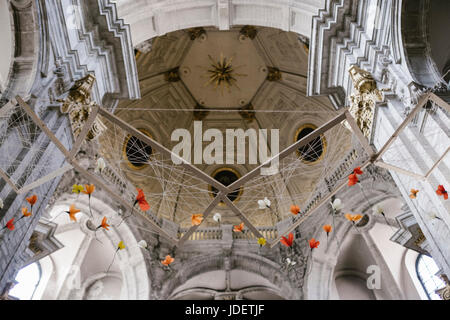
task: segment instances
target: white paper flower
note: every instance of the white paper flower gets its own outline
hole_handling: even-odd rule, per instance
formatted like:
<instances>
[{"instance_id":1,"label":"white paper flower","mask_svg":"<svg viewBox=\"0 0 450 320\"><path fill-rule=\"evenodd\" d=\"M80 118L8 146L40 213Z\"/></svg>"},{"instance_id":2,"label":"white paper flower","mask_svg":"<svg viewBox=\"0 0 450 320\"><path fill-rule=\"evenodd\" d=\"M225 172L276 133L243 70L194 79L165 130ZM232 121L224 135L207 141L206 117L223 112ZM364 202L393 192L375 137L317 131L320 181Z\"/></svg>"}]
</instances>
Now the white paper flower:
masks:
<instances>
[{"instance_id":1,"label":"white paper flower","mask_svg":"<svg viewBox=\"0 0 450 320\"><path fill-rule=\"evenodd\" d=\"M259 209L263 209L270 208L271 202L266 196L264 199L265 200L258 200L258 203Z\"/></svg>"},{"instance_id":2,"label":"white paper flower","mask_svg":"<svg viewBox=\"0 0 450 320\"><path fill-rule=\"evenodd\" d=\"M343 206L342 201L338 198L336 198L331 204L332 207L335 212L340 212L338 211L342 210Z\"/></svg>"},{"instance_id":3,"label":"white paper flower","mask_svg":"<svg viewBox=\"0 0 450 320\"><path fill-rule=\"evenodd\" d=\"M384 210L380 205L376 205L373 209L373 213L376 214L384 214Z\"/></svg>"},{"instance_id":4,"label":"white paper flower","mask_svg":"<svg viewBox=\"0 0 450 320\"><path fill-rule=\"evenodd\" d=\"M436 219L441 220L443 220L434 212L428 212L427 215L430 220Z\"/></svg>"},{"instance_id":5,"label":"white paper flower","mask_svg":"<svg viewBox=\"0 0 450 320\"><path fill-rule=\"evenodd\" d=\"M4 203L2 199L0 197L0 209L3 209L4 205Z\"/></svg>"},{"instance_id":6,"label":"white paper flower","mask_svg":"<svg viewBox=\"0 0 450 320\"><path fill-rule=\"evenodd\" d=\"M97 165L95 171L97 174L98 172L102 173L102 172L105 168L106 167L106 163L104 159L103 158L99 158L97 161Z\"/></svg>"},{"instance_id":7,"label":"white paper flower","mask_svg":"<svg viewBox=\"0 0 450 320\"><path fill-rule=\"evenodd\" d=\"M138 247L142 249L148 249L148 245L146 241L144 240L142 240L138 242Z\"/></svg>"},{"instance_id":8,"label":"white paper flower","mask_svg":"<svg viewBox=\"0 0 450 320\"><path fill-rule=\"evenodd\" d=\"M289 266L293 266L297 263L293 261L289 258L286 258L286 264Z\"/></svg>"},{"instance_id":9,"label":"white paper flower","mask_svg":"<svg viewBox=\"0 0 450 320\"><path fill-rule=\"evenodd\" d=\"M218 223L220 223L221 219L221 214L219 213L215 213L213 217L213 220Z\"/></svg>"}]
</instances>

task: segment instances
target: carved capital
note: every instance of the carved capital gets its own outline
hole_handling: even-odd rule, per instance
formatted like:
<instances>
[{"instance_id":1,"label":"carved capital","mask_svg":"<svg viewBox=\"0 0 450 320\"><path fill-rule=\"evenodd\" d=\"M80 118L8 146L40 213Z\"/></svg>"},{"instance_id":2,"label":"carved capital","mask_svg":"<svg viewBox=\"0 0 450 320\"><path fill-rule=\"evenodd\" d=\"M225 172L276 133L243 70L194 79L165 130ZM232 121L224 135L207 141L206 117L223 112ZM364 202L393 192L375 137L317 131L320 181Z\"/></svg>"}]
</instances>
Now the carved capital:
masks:
<instances>
[{"instance_id":1,"label":"carved capital","mask_svg":"<svg viewBox=\"0 0 450 320\"><path fill-rule=\"evenodd\" d=\"M68 96L61 107L61 112L69 114L72 131L75 138L79 135L92 110L92 107L96 105L95 101L91 101L91 94L95 79L95 75L90 74L85 77L75 82L75 84L71 89ZM93 125L86 138L89 142L102 134L106 129L106 127L100 119L96 118Z\"/></svg>"},{"instance_id":2,"label":"carved capital","mask_svg":"<svg viewBox=\"0 0 450 320\"><path fill-rule=\"evenodd\" d=\"M352 80L355 91L350 97L350 105L349 110L351 114L355 119L359 128L360 128L366 138L370 138L372 130L375 106L376 106L376 102L382 101L382 96L380 90L378 90L376 81L369 72L363 70L354 64L349 70L350 76Z\"/></svg>"},{"instance_id":3,"label":"carved capital","mask_svg":"<svg viewBox=\"0 0 450 320\"><path fill-rule=\"evenodd\" d=\"M447 276L448 275L442 274L440 276L443 281L445 282L446 286L442 288L435 291L441 298L443 300L450 300L450 281Z\"/></svg>"}]
</instances>

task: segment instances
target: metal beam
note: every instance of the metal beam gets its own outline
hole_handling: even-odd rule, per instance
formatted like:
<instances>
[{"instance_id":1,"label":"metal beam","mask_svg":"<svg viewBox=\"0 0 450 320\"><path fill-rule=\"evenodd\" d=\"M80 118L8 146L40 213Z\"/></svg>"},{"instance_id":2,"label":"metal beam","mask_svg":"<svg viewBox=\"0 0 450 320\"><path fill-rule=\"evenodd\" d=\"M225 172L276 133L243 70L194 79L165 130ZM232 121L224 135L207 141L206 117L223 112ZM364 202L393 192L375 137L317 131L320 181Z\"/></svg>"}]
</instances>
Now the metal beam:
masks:
<instances>
[{"instance_id":1,"label":"metal beam","mask_svg":"<svg viewBox=\"0 0 450 320\"><path fill-rule=\"evenodd\" d=\"M212 211L223 198L225 196L226 196L224 192L219 192L219 193L209 205L205 210L203 214L203 218L206 219ZM179 247L184 244L184 242L188 240L191 235L201 226L199 225L195 225L190 228L183 236L180 240L178 240L177 246Z\"/></svg>"},{"instance_id":2,"label":"metal beam","mask_svg":"<svg viewBox=\"0 0 450 320\"><path fill-rule=\"evenodd\" d=\"M4 179L11 188L12 188L18 195L19 191L17 187L12 181L6 173L1 169L0 170L0 177Z\"/></svg>"},{"instance_id":3,"label":"metal beam","mask_svg":"<svg viewBox=\"0 0 450 320\"><path fill-rule=\"evenodd\" d=\"M428 93L423 96L420 99L418 103L414 109L412 111L406 118L384 145L376 155L374 159L374 161L376 161L380 159L392 144L399 135L404 129L412 120L416 115L425 105L429 100L430 98L430 93Z\"/></svg>"},{"instance_id":4,"label":"metal beam","mask_svg":"<svg viewBox=\"0 0 450 320\"><path fill-rule=\"evenodd\" d=\"M91 112L88 117L88 118L83 127L71 149L69 155L71 160L75 157L79 150L83 141L85 141L86 137L91 129L95 121L98 114L99 109L99 105L94 105Z\"/></svg>"},{"instance_id":5,"label":"metal beam","mask_svg":"<svg viewBox=\"0 0 450 320\"><path fill-rule=\"evenodd\" d=\"M130 210L134 210L133 206L130 202L125 200L112 189L107 186L102 180L93 174L89 172L79 165L77 161L72 160L72 164L75 169L89 181L107 192L110 196L116 200L121 203ZM168 239L171 243L175 245L177 244L177 240L171 237L165 230L160 227L151 219L144 213L139 210L135 210L144 218L148 221L153 228L160 234Z\"/></svg>"},{"instance_id":6,"label":"metal beam","mask_svg":"<svg viewBox=\"0 0 450 320\"><path fill-rule=\"evenodd\" d=\"M149 137L133 127L128 124L121 119L112 114L103 108L99 109L100 114L130 134L159 151L164 155L170 158L174 157L180 161L182 166L190 171L199 178L203 180L213 186L220 191L227 193L227 194L231 192L229 188L225 186L216 180L188 162Z\"/></svg>"},{"instance_id":7,"label":"metal beam","mask_svg":"<svg viewBox=\"0 0 450 320\"><path fill-rule=\"evenodd\" d=\"M61 175L74 168L73 167L73 166L69 164L67 164L62 167L39 179L23 187L17 191L18 194L22 194L26 193L43 184Z\"/></svg>"},{"instance_id":8,"label":"metal beam","mask_svg":"<svg viewBox=\"0 0 450 320\"><path fill-rule=\"evenodd\" d=\"M416 179L421 180L425 180L425 176L415 173L411 172L407 170L384 162L385 161L379 160L374 163L374 164L379 167L386 169L395 171L402 174L408 175Z\"/></svg>"},{"instance_id":9,"label":"metal beam","mask_svg":"<svg viewBox=\"0 0 450 320\"><path fill-rule=\"evenodd\" d=\"M306 136L300 140L296 142L282 151L277 155L268 160L239 179L227 187L233 192L244 184L260 174L262 168L268 165L274 160L278 158L279 162L293 152L297 150L301 147L307 144L321 135L341 122L346 119L345 111L328 122Z\"/></svg>"},{"instance_id":10,"label":"metal beam","mask_svg":"<svg viewBox=\"0 0 450 320\"><path fill-rule=\"evenodd\" d=\"M32 119L35 123L48 137L64 155L66 159L70 159L70 154L69 152L54 134L36 114L27 103L24 102L20 96L17 96L16 99L19 104L24 110Z\"/></svg>"},{"instance_id":11,"label":"metal beam","mask_svg":"<svg viewBox=\"0 0 450 320\"><path fill-rule=\"evenodd\" d=\"M227 205L233 212L239 216L244 223L252 232L257 238L264 238L264 237L261 233L248 219L245 215L245 214L240 211L234 204L229 198L225 196L224 201Z\"/></svg>"},{"instance_id":12,"label":"metal beam","mask_svg":"<svg viewBox=\"0 0 450 320\"><path fill-rule=\"evenodd\" d=\"M294 223L285 231L283 235L282 235L278 235L278 238L269 245L271 249L272 248L277 245L279 241L280 241L282 236L291 233L310 216L319 209L322 205L328 201L338 192L345 186L346 186L348 182L344 181L328 195L324 198L320 200L318 204ZM372 161L368 160L361 166L361 170L367 167L371 162Z\"/></svg>"},{"instance_id":13,"label":"metal beam","mask_svg":"<svg viewBox=\"0 0 450 320\"><path fill-rule=\"evenodd\" d=\"M447 112L450 112L450 105L440 97L438 96L434 93L430 93L430 99L438 105L443 108L446 109Z\"/></svg>"},{"instance_id":14,"label":"metal beam","mask_svg":"<svg viewBox=\"0 0 450 320\"><path fill-rule=\"evenodd\" d=\"M443 154L433 166L426 174L425 177L425 179L429 179L428 178L434 170L442 161L445 157L449 151L450 149L450 147L448 147L446 151Z\"/></svg>"}]
</instances>

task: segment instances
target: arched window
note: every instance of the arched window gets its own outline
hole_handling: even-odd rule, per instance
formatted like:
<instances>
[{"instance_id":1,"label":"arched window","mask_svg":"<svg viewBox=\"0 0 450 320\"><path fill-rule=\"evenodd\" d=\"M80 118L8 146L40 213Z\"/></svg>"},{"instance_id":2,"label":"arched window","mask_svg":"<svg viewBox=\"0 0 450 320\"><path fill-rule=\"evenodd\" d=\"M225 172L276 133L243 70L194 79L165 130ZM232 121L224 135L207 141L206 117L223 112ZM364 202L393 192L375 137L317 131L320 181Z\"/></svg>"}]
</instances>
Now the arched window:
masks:
<instances>
[{"instance_id":1,"label":"arched window","mask_svg":"<svg viewBox=\"0 0 450 320\"><path fill-rule=\"evenodd\" d=\"M21 300L32 300L40 281L42 275L41 268L40 264L36 262L27 266L19 271L15 279L18 283L14 287L9 293L10 296L17 298Z\"/></svg>"},{"instance_id":2,"label":"arched window","mask_svg":"<svg viewBox=\"0 0 450 320\"><path fill-rule=\"evenodd\" d=\"M430 300L441 300L439 295L435 293L436 290L441 288L445 286L445 283L435 274L439 271L439 267L436 264L434 260L426 255L420 254L417 259L416 263L416 267L417 275L427 295Z\"/></svg>"}]
</instances>

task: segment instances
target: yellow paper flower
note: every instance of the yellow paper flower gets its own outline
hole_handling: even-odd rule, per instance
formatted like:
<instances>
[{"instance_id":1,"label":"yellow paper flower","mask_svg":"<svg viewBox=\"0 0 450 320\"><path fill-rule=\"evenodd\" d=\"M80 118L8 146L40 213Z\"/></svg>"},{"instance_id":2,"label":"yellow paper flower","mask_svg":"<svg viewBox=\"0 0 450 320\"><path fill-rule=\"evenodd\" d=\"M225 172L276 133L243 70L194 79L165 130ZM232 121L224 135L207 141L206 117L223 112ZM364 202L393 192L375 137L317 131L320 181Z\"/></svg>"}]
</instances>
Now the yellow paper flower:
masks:
<instances>
[{"instance_id":1,"label":"yellow paper flower","mask_svg":"<svg viewBox=\"0 0 450 320\"><path fill-rule=\"evenodd\" d=\"M122 250L125 249L125 246L123 241L120 241L118 245L118 250Z\"/></svg>"},{"instance_id":2,"label":"yellow paper flower","mask_svg":"<svg viewBox=\"0 0 450 320\"><path fill-rule=\"evenodd\" d=\"M258 243L261 247L262 246L266 245L266 239L264 238L260 238L258 239Z\"/></svg>"},{"instance_id":3,"label":"yellow paper flower","mask_svg":"<svg viewBox=\"0 0 450 320\"><path fill-rule=\"evenodd\" d=\"M85 188L81 185L74 184L72 188L72 193L77 193L77 194L81 193L84 189Z\"/></svg>"}]
</instances>

